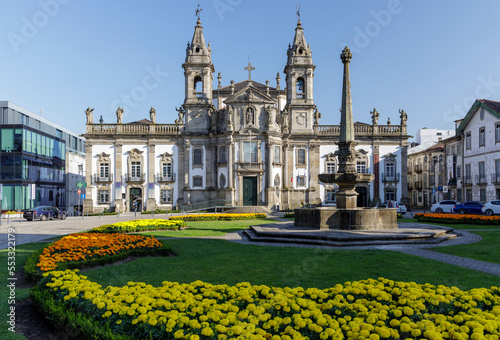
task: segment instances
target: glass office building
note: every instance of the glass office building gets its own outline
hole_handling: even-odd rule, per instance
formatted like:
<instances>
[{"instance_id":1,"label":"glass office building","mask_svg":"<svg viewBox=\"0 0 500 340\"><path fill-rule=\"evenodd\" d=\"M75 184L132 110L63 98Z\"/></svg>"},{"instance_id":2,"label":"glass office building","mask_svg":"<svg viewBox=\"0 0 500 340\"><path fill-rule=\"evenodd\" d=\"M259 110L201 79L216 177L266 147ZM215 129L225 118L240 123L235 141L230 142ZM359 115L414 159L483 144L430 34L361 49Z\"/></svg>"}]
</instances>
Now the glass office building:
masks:
<instances>
[{"instance_id":1,"label":"glass office building","mask_svg":"<svg viewBox=\"0 0 500 340\"><path fill-rule=\"evenodd\" d=\"M2 187L2 210L12 210L27 209L39 205L49 205L66 208L67 204L65 176L66 172L66 159L70 151L84 155L84 141L76 134L40 116L9 102L0 102L0 183Z\"/></svg>"}]
</instances>

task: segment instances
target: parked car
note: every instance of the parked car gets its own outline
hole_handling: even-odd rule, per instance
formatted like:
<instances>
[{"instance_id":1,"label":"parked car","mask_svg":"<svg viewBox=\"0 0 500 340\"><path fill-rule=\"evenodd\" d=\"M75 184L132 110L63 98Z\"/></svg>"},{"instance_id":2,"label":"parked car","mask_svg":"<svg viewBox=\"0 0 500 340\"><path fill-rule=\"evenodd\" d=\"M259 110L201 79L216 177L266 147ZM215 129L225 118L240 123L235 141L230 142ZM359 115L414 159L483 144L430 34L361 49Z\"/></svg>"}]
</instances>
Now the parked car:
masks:
<instances>
[{"instance_id":1,"label":"parked car","mask_svg":"<svg viewBox=\"0 0 500 340\"><path fill-rule=\"evenodd\" d=\"M482 212L483 202L475 201L468 201L463 203L455 205L453 209L454 212L462 213L463 214L467 213L468 214L481 214Z\"/></svg>"},{"instance_id":2,"label":"parked car","mask_svg":"<svg viewBox=\"0 0 500 340\"><path fill-rule=\"evenodd\" d=\"M402 202L396 202L398 201L394 202L394 207L397 208L397 213L403 215L407 212L407 208L406 207Z\"/></svg>"},{"instance_id":3,"label":"parked car","mask_svg":"<svg viewBox=\"0 0 500 340\"><path fill-rule=\"evenodd\" d=\"M37 206L24 212L23 217L29 221L31 221L34 219L40 219L41 221L50 220L56 218L63 220L67 218L67 213L64 211L52 206Z\"/></svg>"},{"instance_id":4,"label":"parked car","mask_svg":"<svg viewBox=\"0 0 500 340\"><path fill-rule=\"evenodd\" d=\"M386 208L390 207L389 205L392 204L392 208L396 208L397 209L397 213L404 214L407 212L407 208L406 207L403 203L395 201L391 201L391 203L390 204L387 202L380 202L375 206L378 208Z\"/></svg>"},{"instance_id":5,"label":"parked car","mask_svg":"<svg viewBox=\"0 0 500 340\"><path fill-rule=\"evenodd\" d=\"M443 201L433 204L432 204L430 208L431 212L440 213L452 213L453 211L454 206L460 204L456 201L452 200L443 200Z\"/></svg>"},{"instance_id":6,"label":"parked car","mask_svg":"<svg viewBox=\"0 0 500 340\"><path fill-rule=\"evenodd\" d=\"M495 214L500 214L500 200L491 200L483 205L481 211L486 214L486 215L491 216Z\"/></svg>"}]
</instances>

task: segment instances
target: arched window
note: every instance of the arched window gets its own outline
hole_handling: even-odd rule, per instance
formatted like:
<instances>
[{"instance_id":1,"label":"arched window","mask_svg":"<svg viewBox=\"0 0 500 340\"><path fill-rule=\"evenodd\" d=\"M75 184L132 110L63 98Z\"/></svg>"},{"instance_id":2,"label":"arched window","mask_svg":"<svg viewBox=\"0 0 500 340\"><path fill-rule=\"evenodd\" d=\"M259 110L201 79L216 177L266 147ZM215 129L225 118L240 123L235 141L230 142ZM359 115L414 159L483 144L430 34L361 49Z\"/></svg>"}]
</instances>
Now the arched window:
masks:
<instances>
[{"instance_id":1,"label":"arched window","mask_svg":"<svg viewBox=\"0 0 500 340\"><path fill-rule=\"evenodd\" d=\"M196 97L202 97L203 91L203 81L201 77L202 76L197 75L194 79L194 93Z\"/></svg>"},{"instance_id":2,"label":"arched window","mask_svg":"<svg viewBox=\"0 0 500 340\"><path fill-rule=\"evenodd\" d=\"M305 81L303 77L299 77L298 79L297 77L297 87L296 91L297 95L297 99L304 99L306 98L305 95L306 94L305 89Z\"/></svg>"}]
</instances>

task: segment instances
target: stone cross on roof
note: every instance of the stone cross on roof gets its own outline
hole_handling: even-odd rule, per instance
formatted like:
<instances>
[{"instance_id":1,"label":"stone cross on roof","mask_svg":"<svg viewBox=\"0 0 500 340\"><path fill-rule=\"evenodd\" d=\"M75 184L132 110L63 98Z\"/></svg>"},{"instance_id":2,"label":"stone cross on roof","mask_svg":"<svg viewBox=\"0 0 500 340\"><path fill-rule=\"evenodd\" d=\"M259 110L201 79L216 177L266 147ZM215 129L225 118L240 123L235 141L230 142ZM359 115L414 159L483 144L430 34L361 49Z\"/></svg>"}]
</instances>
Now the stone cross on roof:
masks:
<instances>
[{"instance_id":1,"label":"stone cross on roof","mask_svg":"<svg viewBox=\"0 0 500 340\"><path fill-rule=\"evenodd\" d=\"M252 70L255 70L255 67L252 67L251 63L249 62L248 66L243 69L248 70L249 75L248 78L249 79L251 79L251 74Z\"/></svg>"},{"instance_id":2,"label":"stone cross on roof","mask_svg":"<svg viewBox=\"0 0 500 340\"><path fill-rule=\"evenodd\" d=\"M198 18L199 21L200 19L200 17L202 9L200 7L199 1L198 3L197 8L195 12L195 14Z\"/></svg>"}]
</instances>

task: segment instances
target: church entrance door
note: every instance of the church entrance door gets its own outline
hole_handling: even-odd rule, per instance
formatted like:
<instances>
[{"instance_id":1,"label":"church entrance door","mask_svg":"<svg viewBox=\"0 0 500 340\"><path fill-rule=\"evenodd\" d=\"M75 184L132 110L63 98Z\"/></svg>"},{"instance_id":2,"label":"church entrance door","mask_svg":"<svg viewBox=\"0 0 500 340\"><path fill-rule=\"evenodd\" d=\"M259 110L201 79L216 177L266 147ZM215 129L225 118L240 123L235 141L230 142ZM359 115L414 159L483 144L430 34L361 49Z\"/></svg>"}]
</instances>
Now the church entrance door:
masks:
<instances>
[{"instance_id":1,"label":"church entrance door","mask_svg":"<svg viewBox=\"0 0 500 340\"><path fill-rule=\"evenodd\" d=\"M253 206L257 205L257 177L243 177L243 205L246 206Z\"/></svg>"},{"instance_id":2,"label":"church entrance door","mask_svg":"<svg viewBox=\"0 0 500 340\"><path fill-rule=\"evenodd\" d=\"M357 206L360 207L366 207L367 205L367 188L365 187L356 187L356 191L359 195L357 197Z\"/></svg>"},{"instance_id":3,"label":"church entrance door","mask_svg":"<svg viewBox=\"0 0 500 340\"><path fill-rule=\"evenodd\" d=\"M138 211L138 212L142 211L142 189L140 188L131 188L130 191L130 195L129 199L130 205L130 210L131 212Z\"/></svg>"}]
</instances>

